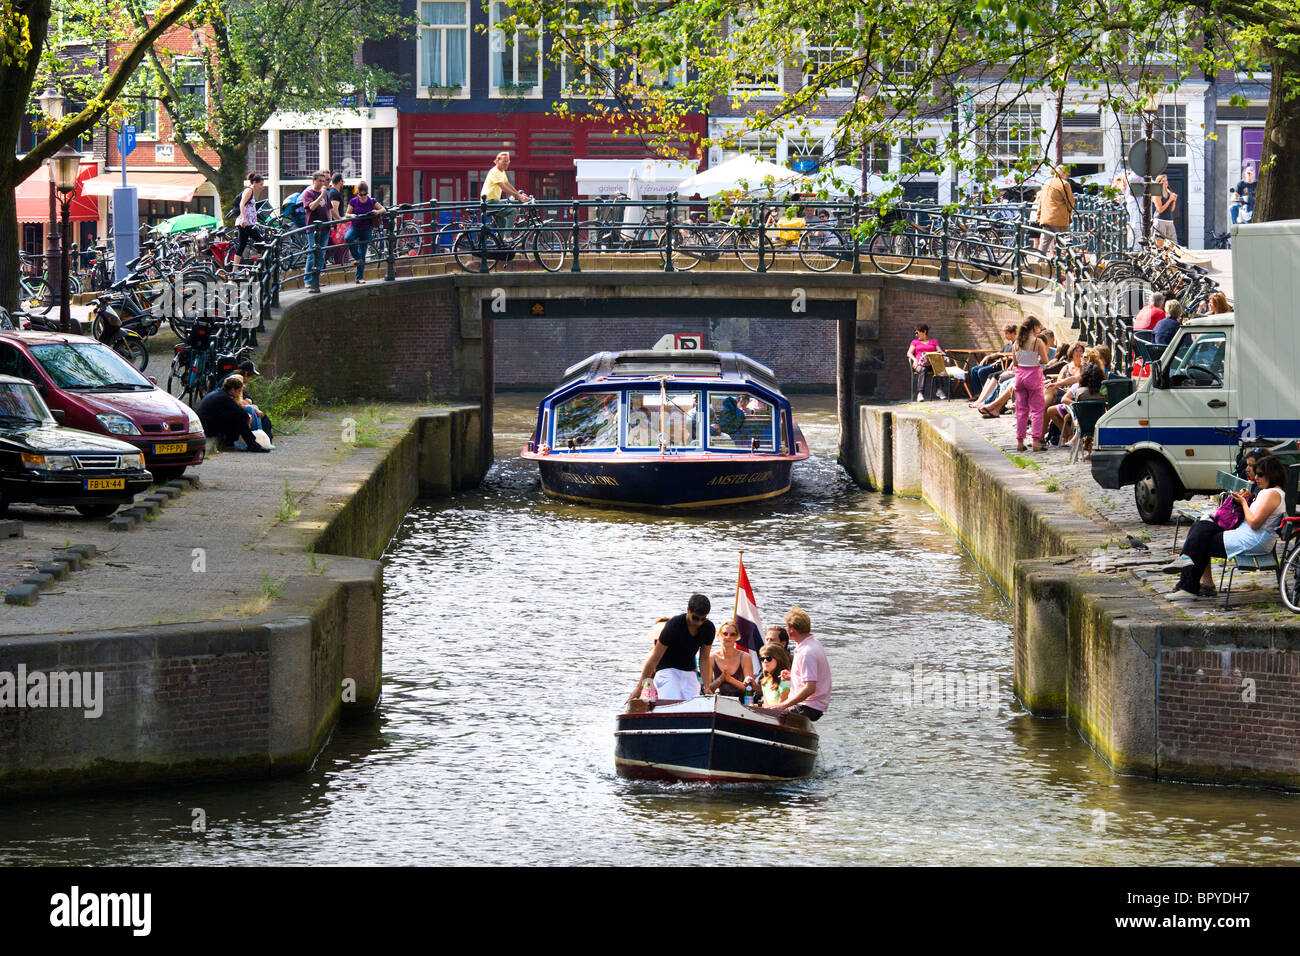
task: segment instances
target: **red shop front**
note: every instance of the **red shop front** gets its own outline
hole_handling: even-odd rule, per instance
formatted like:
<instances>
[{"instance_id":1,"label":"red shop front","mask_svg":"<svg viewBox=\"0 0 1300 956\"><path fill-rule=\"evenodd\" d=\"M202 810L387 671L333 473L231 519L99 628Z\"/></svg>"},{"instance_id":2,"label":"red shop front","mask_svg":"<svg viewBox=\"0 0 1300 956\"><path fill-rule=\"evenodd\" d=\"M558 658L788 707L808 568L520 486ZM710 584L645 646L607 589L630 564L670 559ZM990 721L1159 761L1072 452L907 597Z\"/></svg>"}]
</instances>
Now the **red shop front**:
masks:
<instances>
[{"instance_id":1,"label":"red shop front","mask_svg":"<svg viewBox=\"0 0 1300 956\"><path fill-rule=\"evenodd\" d=\"M483 181L497 154L504 149L512 154L510 177L517 188L548 201L576 198L575 159L642 159L652 155L640 137L619 133L606 124L537 114L400 114L398 130L397 202L477 202ZM707 122L703 116L691 116L685 122L687 132L705 136Z\"/></svg>"}]
</instances>

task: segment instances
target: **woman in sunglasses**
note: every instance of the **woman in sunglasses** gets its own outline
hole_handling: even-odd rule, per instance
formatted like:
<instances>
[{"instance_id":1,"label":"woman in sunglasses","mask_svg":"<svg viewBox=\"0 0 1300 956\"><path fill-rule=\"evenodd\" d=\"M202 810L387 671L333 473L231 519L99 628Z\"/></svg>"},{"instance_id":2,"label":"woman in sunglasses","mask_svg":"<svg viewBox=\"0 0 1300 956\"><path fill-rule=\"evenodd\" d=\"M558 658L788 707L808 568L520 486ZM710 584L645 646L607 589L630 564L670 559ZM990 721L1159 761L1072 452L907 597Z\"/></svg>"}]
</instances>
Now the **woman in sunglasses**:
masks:
<instances>
[{"instance_id":1,"label":"woman in sunglasses","mask_svg":"<svg viewBox=\"0 0 1300 956\"><path fill-rule=\"evenodd\" d=\"M712 662L718 673L718 677L709 684L707 693L715 693L739 698L743 694L746 680L753 678L753 666L749 653L738 648L739 632L735 620L729 620L721 626L719 633L723 647L712 654Z\"/></svg>"},{"instance_id":2,"label":"woman in sunglasses","mask_svg":"<svg viewBox=\"0 0 1300 956\"><path fill-rule=\"evenodd\" d=\"M762 693L762 706L767 707L783 702L789 696L789 670L791 666L791 658L787 650L779 644L768 643L760 651L761 673L759 683Z\"/></svg>"}]
</instances>

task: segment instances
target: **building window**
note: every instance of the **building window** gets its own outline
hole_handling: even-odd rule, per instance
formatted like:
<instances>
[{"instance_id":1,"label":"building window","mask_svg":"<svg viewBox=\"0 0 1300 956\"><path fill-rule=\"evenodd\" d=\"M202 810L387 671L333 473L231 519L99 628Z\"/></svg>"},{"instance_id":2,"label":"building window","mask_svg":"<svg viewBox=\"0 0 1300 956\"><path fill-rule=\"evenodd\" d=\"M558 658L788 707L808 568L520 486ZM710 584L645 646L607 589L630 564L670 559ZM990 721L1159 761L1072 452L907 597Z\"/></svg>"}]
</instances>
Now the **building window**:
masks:
<instances>
[{"instance_id":1,"label":"building window","mask_svg":"<svg viewBox=\"0 0 1300 956\"><path fill-rule=\"evenodd\" d=\"M613 86L612 79L606 81L585 66L593 61L610 63L614 49L612 41L604 43L581 37L583 33L595 32L599 35L613 30L614 20L612 11L600 5L585 2L570 4L577 12L577 23L570 28L573 32L565 34L560 61L562 95L583 97L593 94L592 86ZM583 63L579 63L569 51L578 44L582 44ZM607 91L602 91L596 95L607 95Z\"/></svg>"},{"instance_id":2,"label":"building window","mask_svg":"<svg viewBox=\"0 0 1300 956\"><path fill-rule=\"evenodd\" d=\"M1014 160L1027 152L1036 153L1041 149L1040 112L1038 105L1021 103L1003 107L996 106L979 110L976 116L978 149L994 159L1003 160Z\"/></svg>"},{"instance_id":3,"label":"building window","mask_svg":"<svg viewBox=\"0 0 1300 956\"><path fill-rule=\"evenodd\" d=\"M283 130L280 134L280 173L282 180L311 179L313 174L321 168L319 133L315 130Z\"/></svg>"},{"instance_id":4,"label":"building window","mask_svg":"<svg viewBox=\"0 0 1300 956\"><path fill-rule=\"evenodd\" d=\"M876 140L867 144L865 151L866 166L868 173L884 174L889 171L891 148L887 141Z\"/></svg>"},{"instance_id":5,"label":"building window","mask_svg":"<svg viewBox=\"0 0 1300 956\"><path fill-rule=\"evenodd\" d=\"M724 162L744 154L766 161L775 162L780 141L777 135L772 133L751 132L743 135L737 139L727 136L722 147L722 161Z\"/></svg>"},{"instance_id":6,"label":"building window","mask_svg":"<svg viewBox=\"0 0 1300 956\"><path fill-rule=\"evenodd\" d=\"M777 94L782 91L780 64L766 62L760 37L748 35L742 18L728 18L728 42L732 57L736 59L738 68L731 82L732 94Z\"/></svg>"},{"instance_id":7,"label":"building window","mask_svg":"<svg viewBox=\"0 0 1300 956\"><path fill-rule=\"evenodd\" d=\"M852 51L846 48L829 46L807 46L804 73L810 83L814 81L818 74L834 69L853 57ZM858 86L859 76L851 72L827 80L826 93L831 96L841 96L852 95Z\"/></svg>"},{"instance_id":8,"label":"building window","mask_svg":"<svg viewBox=\"0 0 1300 956\"><path fill-rule=\"evenodd\" d=\"M469 78L469 7L468 2L432 2L424 0L420 3L420 18L419 37L420 41L418 91L430 95L449 95L468 96Z\"/></svg>"},{"instance_id":9,"label":"building window","mask_svg":"<svg viewBox=\"0 0 1300 956\"><path fill-rule=\"evenodd\" d=\"M933 172L933 162L938 152L937 141L934 137L914 137L900 139L900 159L902 164L915 164L921 167L921 170Z\"/></svg>"},{"instance_id":10,"label":"building window","mask_svg":"<svg viewBox=\"0 0 1300 956\"><path fill-rule=\"evenodd\" d=\"M1170 158L1187 158L1186 107L1181 105L1160 105L1152 129L1152 136L1165 146ZM1133 143L1145 138L1146 132L1146 117L1140 113L1132 113L1121 116L1122 151L1125 157Z\"/></svg>"},{"instance_id":11,"label":"building window","mask_svg":"<svg viewBox=\"0 0 1300 956\"><path fill-rule=\"evenodd\" d=\"M372 176L377 177L391 177L393 166L393 130L389 128L371 129L372 143Z\"/></svg>"},{"instance_id":12,"label":"building window","mask_svg":"<svg viewBox=\"0 0 1300 956\"><path fill-rule=\"evenodd\" d=\"M246 158L246 169L259 172L265 175L269 172L269 156L268 133L264 131L257 134L249 145Z\"/></svg>"},{"instance_id":13,"label":"building window","mask_svg":"<svg viewBox=\"0 0 1300 956\"><path fill-rule=\"evenodd\" d=\"M531 35L526 29L516 26L512 28L510 21L515 15L513 4L499 0L490 4L489 48L491 93L495 96L540 96L540 29L537 35Z\"/></svg>"},{"instance_id":14,"label":"building window","mask_svg":"<svg viewBox=\"0 0 1300 956\"><path fill-rule=\"evenodd\" d=\"M178 79L177 90L182 100L181 109L186 116L192 119L202 118L206 111L206 81L205 64L200 61L181 61L177 63L176 74Z\"/></svg>"},{"instance_id":15,"label":"building window","mask_svg":"<svg viewBox=\"0 0 1300 956\"><path fill-rule=\"evenodd\" d=\"M1068 109L1061 114L1062 156L1094 158L1102 157L1104 153L1103 133L1101 127L1100 112L1072 112Z\"/></svg>"},{"instance_id":16,"label":"building window","mask_svg":"<svg viewBox=\"0 0 1300 956\"><path fill-rule=\"evenodd\" d=\"M340 173L347 179L359 178L362 174L362 130L358 129L329 130L329 168L334 173Z\"/></svg>"}]
</instances>

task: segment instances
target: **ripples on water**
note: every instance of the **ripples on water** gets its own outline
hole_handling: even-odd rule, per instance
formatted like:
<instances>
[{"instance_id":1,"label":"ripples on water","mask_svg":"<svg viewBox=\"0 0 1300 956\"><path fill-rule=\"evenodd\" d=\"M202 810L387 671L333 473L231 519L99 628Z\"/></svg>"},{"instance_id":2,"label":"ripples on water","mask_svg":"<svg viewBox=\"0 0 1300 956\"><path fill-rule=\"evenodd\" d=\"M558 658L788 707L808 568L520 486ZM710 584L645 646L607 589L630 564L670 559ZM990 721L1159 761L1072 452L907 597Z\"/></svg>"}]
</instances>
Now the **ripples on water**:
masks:
<instances>
[{"instance_id":1,"label":"ripples on water","mask_svg":"<svg viewBox=\"0 0 1300 956\"><path fill-rule=\"evenodd\" d=\"M702 863L1208 863L1295 860L1300 805L1294 797L1255 791L1163 785L1115 776L1061 721L1038 721L1022 713L1011 697L1011 630L1007 605L937 517L919 503L860 491L834 464L834 401L805 395L795 401L816 456L796 468L796 489L784 500L722 512L656 516L553 502L541 496L534 467L512 457L530 430L535 396L506 395L497 407L498 461L478 492L414 508L386 555L384 700L377 716L341 728L311 772L282 779L0 806L0 863ZM656 615L678 613L696 588L713 598L715 623L729 615L740 547L766 619L776 620L792 602L807 607L832 663L835 688L815 777L782 786L707 787L623 781L613 773L613 719L649 647L643 633ZM1000 690L996 709L913 707L895 700L894 676L918 665L927 673L991 672ZM209 830L201 836L189 830L192 807L205 808Z\"/></svg>"}]
</instances>

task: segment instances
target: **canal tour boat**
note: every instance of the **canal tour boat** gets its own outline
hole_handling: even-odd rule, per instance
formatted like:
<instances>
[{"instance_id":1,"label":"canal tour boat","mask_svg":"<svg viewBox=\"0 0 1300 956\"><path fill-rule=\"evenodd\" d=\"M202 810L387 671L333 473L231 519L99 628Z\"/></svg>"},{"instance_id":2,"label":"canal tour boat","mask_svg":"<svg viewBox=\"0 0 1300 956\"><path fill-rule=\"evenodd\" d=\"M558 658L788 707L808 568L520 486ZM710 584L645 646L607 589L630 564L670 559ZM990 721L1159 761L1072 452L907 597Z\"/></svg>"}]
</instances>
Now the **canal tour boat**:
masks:
<instances>
[{"instance_id":1,"label":"canal tour boat","mask_svg":"<svg viewBox=\"0 0 1300 956\"><path fill-rule=\"evenodd\" d=\"M684 701L630 701L627 711L618 716L615 737L615 764L618 775L626 778L678 782L736 783L793 780L811 776L819 748L819 737L811 722L801 715L744 706L734 697L715 695Z\"/></svg>"},{"instance_id":2,"label":"canal tour boat","mask_svg":"<svg viewBox=\"0 0 1300 956\"><path fill-rule=\"evenodd\" d=\"M563 383L541 401L535 431L521 457L538 462L543 492L556 498L595 504L673 509L728 505L778 497L790 489L793 463L808 458L810 451L771 369L742 354L706 350L658 349L597 353L565 370Z\"/></svg>"}]
</instances>

